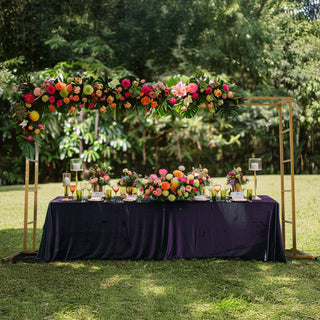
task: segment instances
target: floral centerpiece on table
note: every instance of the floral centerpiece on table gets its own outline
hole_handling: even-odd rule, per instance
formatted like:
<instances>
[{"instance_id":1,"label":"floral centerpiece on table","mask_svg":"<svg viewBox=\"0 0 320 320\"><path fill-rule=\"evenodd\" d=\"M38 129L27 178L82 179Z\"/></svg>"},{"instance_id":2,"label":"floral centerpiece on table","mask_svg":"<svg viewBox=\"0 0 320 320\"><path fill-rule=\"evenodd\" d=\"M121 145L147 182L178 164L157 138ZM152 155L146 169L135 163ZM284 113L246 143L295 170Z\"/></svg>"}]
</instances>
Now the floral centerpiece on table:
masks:
<instances>
[{"instance_id":1,"label":"floral centerpiece on table","mask_svg":"<svg viewBox=\"0 0 320 320\"><path fill-rule=\"evenodd\" d=\"M152 174L148 176L141 180L141 190L144 194L144 199L154 198L159 200L164 201L168 200L172 202L176 200L191 200L199 191L200 183L199 179L192 174L185 175L185 166L179 166L179 168L171 173L166 169L160 169L158 174Z\"/></svg>"},{"instance_id":2,"label":"floral centerpiece on table","mask_svg":"<svg viewBox=\"0 0 320 320\"><path fill-rule=\"evenodd\" d=\"M231 186L232 191L236 191L240 192L241 190L241 185L245 184L249 181L248 180L244 175L241 168L240 167L236 167L238 168L235 168L231 171L230 171L226 177L227 179L227 184Z\"/></svg>"},{"instance_id":3,"label":"floral centerpiece on table","mask_svg":"<svg viewBox=\"0 0 320 320\"><path fill-rule=\"evenodd\" d=\"M120 187L122 186L126 187L126 190L129 195L133 194L133 188L136 187L136 186L139 181L139 174L136 173L136 172L128 170L126 167L124 170L123 168L123 174L124 174L121 178L118 183L119 183Z\"/></svg>"},{"instance_id":4,"label":"floral centerpiece on table","mask_svg":"<svg viewBox=\"0 0 320 320\"><path fill-rule=\"evenodd\" d=\"M110 167L109 167L102 169L96 166L89 168L90 174L90 181L93 186L94 191L102 191L102 187L105 185L109 185L110 183L111 177L111 172L112 168Z\"/></svg>"},{"instance_id":5,"label":"floral centerpiece on table","mask_svg":"<svg viewBox=\"0 0 320 320\"><path fill-rule=\"evenodd\" d=\"M193 167L191 172L188 174L194 176L195 181L199 181L199 187L200 194L203 194L204 187L210 184L210 180L209 182L210 176L208 175L208 171L206 168L202 168L201 164L199 167L195 168Z\"/></svg>"}]
</instances>

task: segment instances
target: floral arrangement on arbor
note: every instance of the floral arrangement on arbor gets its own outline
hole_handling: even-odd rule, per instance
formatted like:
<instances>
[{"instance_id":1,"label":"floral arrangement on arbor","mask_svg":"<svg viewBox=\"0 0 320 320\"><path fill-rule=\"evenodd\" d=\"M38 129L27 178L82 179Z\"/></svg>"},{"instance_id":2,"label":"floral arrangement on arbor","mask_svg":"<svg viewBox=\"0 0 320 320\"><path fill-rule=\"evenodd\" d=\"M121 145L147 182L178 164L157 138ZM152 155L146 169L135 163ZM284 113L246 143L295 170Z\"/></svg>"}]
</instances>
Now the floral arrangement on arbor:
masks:
<instances>
[{"instance_id":1,"label":"floral arrangement on arbor","mask_svg":"<svg viewBox=\"0 0 320 320\"><path fill-rule=\"evenodd\" d=\"M94 186L93 190L99 189L103 186L105 185L109 185L110 183L112 172L111 174L112 168L110 167L108 167L104 169L101 169L96 166L89 168L90 174L90 178L89 178L92 185Z\"/></svg>"},{"instance_id":2,"label":"floral arrangement on arbor","mask_svg":"<svg viewBox=\"0 0 320 320\"><path fill-rule=\"evenodd\" d=\"M204 174L201 177L194 174L190 173L186 175L184 172L186 167L180 165L179 168L171 173L166 169L160 169L158 174L152 174L146 177L140 181L141 190L144 194L144 199L154 198L163 201L168 200L172 202L176 200L190 200L199 193L200 188L203 183L209 179L208 173L208 169L202 169Z\"/></svg>"},{"instance_id":3,"label":"floral arrangement on arbor","mask_svg":"<svg viewBox=\"0 0 320 320\"><path fill-rule=\"evenodd\" d=\"M65 80L57 79L47 79L40 84L29 81L14 88L16 101L14 106L17 123L17 134L20 145L24 143L33 143L39 139L39 134L44 127L45 115L58 112L74 115L83 108L93 110L97 109L102 113L110 114L115 119L130 111L137 111L141 109L145 111L146 116L153 115L161 116L175 112L186 118L193 117L199 110L205 109L212 113L219 113L226 116L234 116L236 112L236 107L244 101L234 93L237 88L221 80L205 77L202 72L193 77L179 76L170 77L163 82L148 83L143 79L137 79L131 76L123 77L119 79L101 79L74 77L70 77Z\"/></svg>"},{"instance_id":4,"label":"floral arrangement on arbor","mask_svg":"<svg viewBox=\"0 0 320 320\"><path fill-rule=\"evenodd\" d=\"M130 187L135 187L138 181L139 176L136 172L128 170L126 167L124 170L123 168L124 177L123 175L119 181L119 185L121 186Z\"/></svg>"},{"instance_id":5,"label":"floral arrangement on arbor","mask_svg":"<svg viewBox=\"0 0 320 320\"><path fill-rule=\"evenodd\" d=\"M226 177L227 179L227 184L231 186L233 191L241 191L241 185L245 184L249 181L248 180L244 175L241 168L240 167L236 167L238 168L235 168L231 171L230 171Z\"/></svg>"}]
</instances>

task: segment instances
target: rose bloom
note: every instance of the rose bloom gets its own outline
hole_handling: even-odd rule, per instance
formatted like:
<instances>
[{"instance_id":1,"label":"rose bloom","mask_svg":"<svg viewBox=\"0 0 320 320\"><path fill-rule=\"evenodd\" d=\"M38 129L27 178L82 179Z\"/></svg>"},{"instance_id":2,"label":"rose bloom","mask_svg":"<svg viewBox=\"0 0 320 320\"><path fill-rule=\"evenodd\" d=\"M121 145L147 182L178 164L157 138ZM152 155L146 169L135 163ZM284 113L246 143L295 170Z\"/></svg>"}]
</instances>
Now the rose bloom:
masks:
<instances>
[{"instance_id":1,"label":"rose bloom","mask_svg":"<svg viewBox=\"0 0 320 320\"><path fill-rule=\"evenodd\" d=\"M36 96L39 96L41 93L41 89L38 87L37 86L34 90L33 94Z\"/></svg>"},{"instance_id":2,"label":"rose bloom","mask_svg":"<svg viewBox=\"0 0 320 320\"><path fill-rule=\"evenodd\" d=\"M234 185L234 181L232 180L230 180L230 184L233 185Z\"/></svg>"},{"instance_id":3,"label":"rose bloom","mask_svg":"<svg viewBox=\"0 0 320 320\"><path fill-rule=\"evenodd\" d=\"M73 102L74 101L78 102L80 99L81 98L77 95L76 94L73 98Z\"/></svg>"},{"instance_id":4,"label":"rose bloom","mask_svg":"<svg viewBox=\"0 0 320 320\"><path fill-rule=\"evenodd\" d=\"M209 86L206 90L207 95L208 94L211 94L212 92L212 88L210 87Z\"/></svg>"},{"instance_id":5,"label":"rose bloom","mask_svg":"<svg viewBox=\"0 0 320 320\"><path fill-rule=\"evenodd\" d=\"M207 107L206 103L202 102L200 105L200 108L205 109Z\"/></svg>"},{"instance_id":6,"label":"rose bloom","mask_svg":"<svg viewBox=\"0 0 320 320\"><path fill-rule=\"evenodd\" d=\"M56 110L54 106L53 106L51 103L48 107L49 110L53 112L54 111Z\"/></svg>"},{"instance_id":7,"label":"rose bloom","mask_svg":"<svg viewBox=\"0 0 320 320\"><path fill-rule=\"evenodd\" d=\"M66 86L66 84L62 82L58 82L55 86L56 89L60 91L64 89Z\"/></svg>"},{"instance_id":8,"label":"rose bloom","mask_svg":"<svg viewBox=\"0 0 320 320\"><path fill-rule=\"evenodd\" d=\"M73 89L73 90L75 94L79 94L81 90L79 86L75 86Z\"/></svg>"},{"instance_id":9,"label":"rose bloom","mask_svg":"<svg viewBox=\"0 0 320 320\"><path fill-rule=\"evenodd\" d=\"M162 192L161 188L156 188L155 192L156 190L156 195L159 196L161 196Z\"/></svg>"},{"instance_id":10,"label":"rose bloom","mask_svg":"<svg viewBox=\"0 0 320 320\"><path fill-rule=\"evenodd\" d=\"M132 105L131 104L131 103L127 101L124 105L124 106L126 109L130 109Z\"/></svg>"},{"instance_id":11,"label":"rose bloom","mask_svg":"<svg viewBox=\"0 0 320 320\"><path fill-rule=\"evenodd\" d=\"M229 91L229 88L227 84L224 84L223 87L224 92L225 91Z\"/></svg>"},{"instance_id":12,"label":"rose bloom","mask_svg":"<svg viewBox=\"0 0 320 320\"><path fill-rule=\"evenodd\" d=\"M125 92L125 97L127 97L127 98L131 96L132 95L131 92Z\"/></svg>"},{"instance_id":13,"label":"rose bloom","mask_svg":"<svg viewBox=\"0 0 320 320\"><path fill-rule=\"evenodd\" d=\"M173 171L174 176L180 178L184 177L183 176L183 174L180 170L177 170Z\"/></svg>"},{"instance_id":14,"label":"rose bloom","mask_svg":"<svg viewBox=\"0 0 320 320\"><path fill-rule=\"evenodd\" d=\"M93 178L93 180L92 178L90 182L93 184L97 182L98 182L98 178Z\"/></svg>"},{"instance_id":15,"label":"rose bloom","mask_svg":"<svg viewBox=\"0 0 320 320\"><path fill-rule=\"evenodd\" d=\"M196 91L195 93L192 94L192 98L194 99L198 99L199 95Z\"/></svg>"},{"instance_id":16,"label":"rose bloom","mask_svg":"<svg viewBox=\"0 0 320 320\"><path fill-rule=\"evenodd\" d=\"M186 191L189 192L193 191L192 190L192 186L188 185L186 187Z\"/></svg>"},{"instance_id":17,"label":"rose bloom","mask_svg":"<svg viewBox=\"0 0 320 320\"><path fill-rule=\"evenodd\" d=\"M116 103L111 103L110 106L112 108L116 108Z\"/></svg>"},{"instance_id":18,"label":"rose bloom","mask_svg":"<svg viewBox=\"0 0 320 320\"><path fill-rule=\"evenodd\" d=\"M114 97L110 95L110 96L107 97L107 101L109 104L113 102L114 101Z\"/></svg>"},{"instance_id":19,"label":"rose bloom","mask_svg":"<svg viewBox=\"0 0 320 320\"><path fill-rule=\"evenodd\" d=\"M214 95L217 97L220 97L222 94L221 90L218 89L214 91Z\"/></svg>"},{"instance_id":20,"label":"rose bloom","mask_svg":"<svg viewBox=\"0 0 320 320\"><path fill-rule=\"evenodd\" d=\"M197 93L195 92L199 89L198 88L197 84L193 83L190 83L187 87L186 89L189 93L194 94L192 93Z\"/></svg>"},{"instance_id":21,"label":"rose bloom","mask_svg":"<svg viewBox=\"0 0 320 320\"><path fill-rule=\"evenodd\" d=\"M245 182L246 180L246 179L243 175L242 177L242 181Z\"/></svg>"},{"instance_id":22,"label":"rose bloom","mask_svg":"<svg viewBox=\"0 0 320 320\"><path fill-rule=\"evenodd\" d=\"M63 99L63 102L66 104L70 103L70 99L66 97L66 98Z\"/></svg>"},{"instance_id":23,"label":"rose bloom","mask_svg":"<svg viewBox=\"0 0 320 320\"><path fill-rule=\"evenodd\" d=\"M58 106L62 106L63 105L63 101L59 99L59 101L58 99L56 103L57 105Z\"/></svg>"},{"instance_id":24,"label":"rose bloom","mask_svg":"<svg viewBox=\"0 0 320 320\"><path fill-rule=\"evenodd\" d=\"M102 96L103 92L101 90L97 90L96 93L97 96L100 97Z\"/></svg>"},{"instance_id":25,"label":"rose bloom","mask_svg":"<svg viewBox=\"0 0 320 320\"><path fill-rule=\"evenodd\" d=\"M238 171L242 171L241 167L237 167L236 170Z\"/></svg>"},{"instance_id":26,"label":"rose bloom","mask_svg":"<svg viewBox=\"0 0 320 320\"><path fill-rule=\"evenodd\" d=\"M230 91L227 93L227 97L231 99L232 97L233 99L233 93L234 92Z\"/></svg>"},{"instance_id":27,"label":"rose bloom","mask_svg":"<svg viewBox=\"0 0 320 320\"><path fill-rule=\"evenodd\" d=\"M233 174L234 173L230 171L228 174L228 175L232 176Z\"/></svg>"},{"instance_id":28,"label":"rose bloom","mask_svg":"<svg viewBox=\"0 0 320 320\"><path fill-rule=\"evenodd\" d=\"M154 189L153 185L152 187L151 185L149 188L149 192L150 190L152 192Z\"/></svg>"}]
</instances>

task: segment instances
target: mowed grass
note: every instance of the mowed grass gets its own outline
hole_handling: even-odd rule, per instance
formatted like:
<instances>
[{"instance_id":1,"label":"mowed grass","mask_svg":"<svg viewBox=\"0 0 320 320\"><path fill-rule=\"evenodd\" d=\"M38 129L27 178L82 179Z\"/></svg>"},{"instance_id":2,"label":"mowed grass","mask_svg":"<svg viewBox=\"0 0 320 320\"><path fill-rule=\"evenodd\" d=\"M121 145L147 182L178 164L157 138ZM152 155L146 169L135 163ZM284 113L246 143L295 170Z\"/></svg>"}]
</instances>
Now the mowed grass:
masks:
<instances>
[{"instance_id":1,"label":"mowed grass","mask_svg":"<svg viewBox=\"0 0 320 320\"><path fill-rule=\"evenodd\" d=\"M194 260L148 261L86 261L43 263L0 263L0 319L159 319L320 319L320 265L318 260L293 260L288 263L268 263L253 261L240 261L213 259ZM318 257L320 253L320 176L295 176L296 199L297 248ZM23 238L23 222L24 186L0 187L1 204L0 209L0 259L21 250ZM38 224L37 247L39 246L44 221L49 201L63 192L61 184L40 184L38 202ZM268 195L280 202L280 176L258 176L258 193ZM286 229L288 236L286 247L291 248L291 225L287 224ZM225 178L217 178L216 182L224 183ZM30 205L30 221L33 213ZM286 194L286 198L290 200L290 194ZM30 202L34 199L30 193ZM287 218L291 218L288 209ZM286 177L286 185L290 181ZM289 210L290 201L286 206Z\"/></svg>"}]
</instances>

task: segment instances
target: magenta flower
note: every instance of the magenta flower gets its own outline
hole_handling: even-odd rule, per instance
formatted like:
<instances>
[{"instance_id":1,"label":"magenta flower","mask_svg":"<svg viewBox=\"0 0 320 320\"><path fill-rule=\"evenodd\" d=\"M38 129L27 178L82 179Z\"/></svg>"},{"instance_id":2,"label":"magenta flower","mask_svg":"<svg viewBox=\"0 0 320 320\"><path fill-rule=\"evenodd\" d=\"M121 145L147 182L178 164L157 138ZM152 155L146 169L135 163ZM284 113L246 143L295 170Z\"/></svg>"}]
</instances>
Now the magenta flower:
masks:
<instances>
[{"instance_id":1,"label":"magenta flower","mask_svg":"<svg viewBox=\"0 0 320 320\"><path fill-rule=\"evenodd\" d=\"M195 92L199 89L198 88L197 84L193 83L190 83L187 87L186 89L189 93L194 94L192 93L197 93Z\"/></svg>"},{"instance_id":2,"label":"magenta flower","mask_svg":"<svg viewBox=\"0 0 320 320\"><path fill-rule=\"evenodd\" d=\"M150 89L147 85L143 85L141 89L141 92L145 94L145 95L149 95L148 94L150 90Z\"/></svg>"},{"instance_id":3,"label":"magenta flower","mask_svg":"<svg viewBox=\"0 0 320 320\"><path fill-rule=\"evenodd\" d=\"M232 180L230 180L230 184L233 185L234 185L234 181Z\"/></svg>"},{"instance_id":4,"label":"magenta flower","mask_svg":"<svg viewBox=\"0 0 320 320\"><path fill-rule=\"evenodd\" d=\"M172 97L170 100L171 105L172 104L175 104L176 102L176 98Z\"/></svg>"},{"instance_id":5,"label":"magenta flower","mask_svg":"<svg viewBox=\"0 0 320 320\"><path fill-rule=\"evenodd\" d=\"M151 174L150 177L150 179L154 180L158 178L156 174Z\"/></svg>"},{"instance_id":6,"label":"magenta flower","mask_svg":"<svg viewBox=\"0 0 320 320\"><path fill-rule=\"evenodd\" d=\"M14 87L13 86L12 91L16 91L14 92L18 91L18 87Z\"/></svg>"},{"instance_id":7,"label":"magenta flower","mask_svg":"<svg viewBox=\"0 0 320 320\"><path fill-rule=\"evenodd\" d=\"M233 172L229 172L228 175L232 176L233 174Z\"/></svg>"},{"instance_id":8,"label":"magenta flower","mask_svg":"<svg viewBox=\"0 0 320 320\"><path fill-rule=\"evenodd\" d=\"M222 99L226 100L225 99L228 97L226 95L222 95Z\"/></svg>"},{"instance_id":9,"label":"magenta flower","mask_svg":"<svg viewBox=\"0 0 320 320\"><path fill-rule=\"evenodd\" d=\"M129 79L124 79L123 81L122 79L121 85L125 88L129 88L131 85L131 83Z\"/></svg>"},{"instance_id":10,"label":"magenta flower","mask_svg":"<svg viewBox=\"0 0 320 320\"><path fill-rule=\"evenodd\" d=\"M53 85L49 85L46 90L49 94L53 95L54 94L56 90L54 86Z\"/></svg>"},{"instance_id":11,"label":"magenta flower","mask_svg":"<svg viewBox=\"0 0 320 320\"><path fill-rule=\"evenodd\" d=\"M125 99L124 95L123 97L122 95L119 100L122 101L126 100Z\"/></svg>"},{"instance_id":12,"label":"magenta flower","mask_svg":"<svg viewBox=\"0 0 320 320\"><path fill-rule=\"evenodd\" d=\"M227 84L224 84L223 87L224 92L225 91L229 91L229 88Z\"/></svg>"},{"instance_id":13,"label":"magenta flower","mask_svg":"<svg viewBox=\"0 0 320 320\"><path fill-rule=\"evenodd\" d=\"M51 104L55 102L55 97L54 96L50 96L49 99L49 103L51 103Z\"/></svg>"},{"instance_id":14,"label":"magenta flower","mask_svg":"<svg viewBox=\"0 0 320 320\"><path fill-rule=\"evenodd\" d=\"M90 104L89 102L89 109L93 109L95 106L95 104L91 102Z\"/></svg>"},{"instance_id":15,"label":"magenta flower","mask_svg":"<svg viewBox=\"0 0 320 320\"><path fill-rule=\"evenodd\" d=\"M63 105L63 101L59 99L59 101L58 99L56 103L57 105L58 106L62 106Z\"/></svg>"},{"instance_id":16,"label":"magenta flower","mask_svg":"<svg viewBox=\"0 0 320 320\"><path fill-rule=\"evenodd\" d=\"M159 174L162 176L164 176L169 172L165 169L159 169Z\"/></svg>"},{"instance_id":17,"label":"magenta flower","mask_svg":"<svg viewBox=\"0 0 320 320\"><path fill-rule=\"evenodd\" d=\"M125 92L125 97L127 98L131 96L132 95L131 92Z\"/></svg>"},{"instance_id":18,"label":"magenta flower","mask_svg":"<svg viewBox=\"0 0 320 320\"><path fill-rule=\"evenodd\" d=\"M207 95L208 94L211 94L212 92L212 88L210 87L209 86L206 90Z\"/></svg>"},{"instance_id":19,"label":"magenta flower","mask_svg":"<svg viewBox=\"0 0 320 320\"><path fill-rule=\"evenodd\" d=\"M198 99L199 95L196 91L195 93L192 94L192 98L194 99Z\"/></svg>"},{"instance_id":20,"label":"magenta flower","mask_svg":"<svg viewBox=\"0 0 320 320\"><path fill-rule=\"evenodd\" d=\"M151 99L157 98L156 97L156 93L153 91L149 91L149 93L148 94Z\"/></svg>"}]
</instances>

